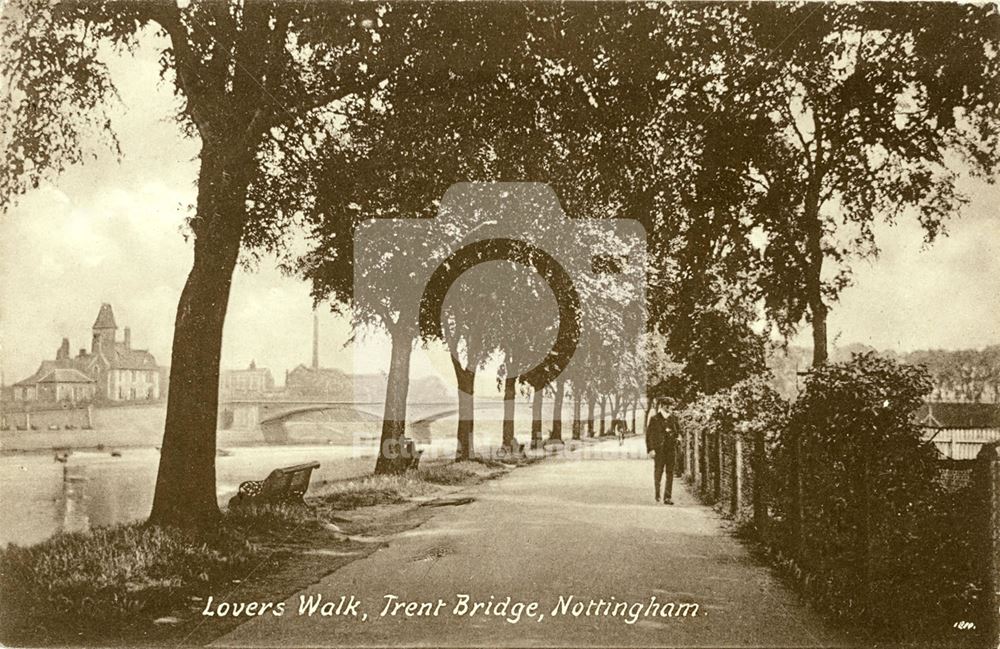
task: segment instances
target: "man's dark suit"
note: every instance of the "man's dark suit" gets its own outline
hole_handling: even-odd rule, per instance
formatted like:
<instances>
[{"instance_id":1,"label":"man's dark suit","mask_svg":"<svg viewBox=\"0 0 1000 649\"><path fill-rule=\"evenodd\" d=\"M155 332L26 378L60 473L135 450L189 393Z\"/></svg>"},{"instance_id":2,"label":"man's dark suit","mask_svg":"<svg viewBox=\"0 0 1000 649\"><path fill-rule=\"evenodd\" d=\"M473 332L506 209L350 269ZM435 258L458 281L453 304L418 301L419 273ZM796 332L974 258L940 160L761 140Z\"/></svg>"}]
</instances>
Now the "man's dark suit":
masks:
<instances>
[{"instance_id":1,"label":"man's dark suit","mask_svg":"<svg viewBox=\"0 0 1000 649\"><path fill-rule=\"evenodd\" d=\"M679 428L676 418L672 415L665 417L658 412L651 418L646 430L646 441L647 453L655 450L654 463L654 480L656 499L660 500L660 489L661 479L666 473L666 482L663 496L665 500L670 500L672 496L672 488L676 441Z\"/></svg>"}]
</instances>

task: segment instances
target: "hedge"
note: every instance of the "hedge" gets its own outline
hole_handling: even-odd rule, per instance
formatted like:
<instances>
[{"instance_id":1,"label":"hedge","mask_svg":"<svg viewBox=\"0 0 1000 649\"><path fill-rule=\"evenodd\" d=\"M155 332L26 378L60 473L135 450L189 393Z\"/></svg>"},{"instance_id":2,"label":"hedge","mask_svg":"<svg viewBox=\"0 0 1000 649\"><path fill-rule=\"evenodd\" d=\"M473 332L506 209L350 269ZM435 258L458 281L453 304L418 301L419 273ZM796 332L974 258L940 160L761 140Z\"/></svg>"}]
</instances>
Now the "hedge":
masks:
<instances>
[{"instance_id":1,"label":"hedge","mask_svg":"<svg viewBox=\"0 0 1000 649\"><path fill-rule=\"evenodd\" d=\"M701 495L724 511L755 524L756 535L775 559L796 575L808 598L819 608L854 627L869 629L879 636L896 639L935 638L974 644L976 636L953 629L956 620L982 620L983 584L976 566L976 496L970 486L954 492L944 489L940 458L911 416L932 388L922 367L905 365L873 354L864 354L844 363L824 365L811 371L799 398L789 406L767 387L765 376L744 381L727 390L698 400L682 413L688 451L698 436ZM736 502L733 480L739 474L740 502Z\"/></svg>"}]
</instances>

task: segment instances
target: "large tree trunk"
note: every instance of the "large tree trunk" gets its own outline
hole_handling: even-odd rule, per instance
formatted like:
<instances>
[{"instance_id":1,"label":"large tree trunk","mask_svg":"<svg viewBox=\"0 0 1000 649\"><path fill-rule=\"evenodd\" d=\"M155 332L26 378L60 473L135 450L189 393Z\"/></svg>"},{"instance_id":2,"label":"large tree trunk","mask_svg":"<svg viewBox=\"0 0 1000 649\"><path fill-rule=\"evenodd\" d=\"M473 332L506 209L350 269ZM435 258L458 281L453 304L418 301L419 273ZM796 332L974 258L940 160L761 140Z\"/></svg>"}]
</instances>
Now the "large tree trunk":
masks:
<instances>
[{"instance_id":1,"label":"large tree trunk","mask_svg":"<svg viewBox=\"0 0 1000 649\"><path fill-rule=\"evenodd\" d=\"M191 227L195 234L193 265L179 300L174 329L167 411L154 497L149 520L150 524L209 529L218 522L220 515L217 499L215 463L219 373L223 330L233 274L238 258L246 215L245 206L246 182L245 173L227 173L221 153L206 146L202 149L198 186L197 223Z\"/></svg>"},{"instance_id":2,"label":"large tree trunk","mask_svg":"<svg viewBox=\"0 0 1000 649\"><path fill-rule=\"evenodd\" d=\"M583 423L581 419L582 396L581 391L576 385L573 385L572 395L573 401L573 414L572 435L572 439L577 440L581 439L581 434Z\"/></svg>"},{"instance_id":3,"label":"large tree trunk","mask_svg":"<svg viewBox=\"0 0 1000 649\"><path fill-rule=\"evenodd\" d=\"M637 401L633 401L631 405L631 418L630 433L634 435L637 433L636 426L636 419Z\"/></svg>"},{"instance_id":4,"label":"large tree trunk","mask_svg":"<svg viewBox=\"0 0 1000 649\"><path fill-rule=\"evenodd\" d=\"M828 358L828 345L827 322L828 309L823 300L822 291L822 271L824 259L824 252L822 248L822 223L819 211L818 192L810 191L806 199L807 245L808 266L807 287L807 298L810 314L813 343L813 354L812 365L816 367L825 364Z\"/></svg>"},{"instance_id":5,"label":"large tree trunk","mask_svg":"<svg viewBox=\"0 0 1000 649\"><path fill-rule=\"evenodd\" d=\"M515 450L517 443L515 437L515 431L514 427L515 419L516 395L516 377L512 376L508 376L504 381L504 416L502 430L502 447L508 451Z\"/></svg>"},{"instance_id":6,"label":"large tree trunk","mask_svg":"<svg viewBox=\"0 0 1000 649\"><path fill-rule=\"evenodd\" d=\"M474 455L474 405L475 371L462 371L460 362L452 355L452 362L456 372L459 406L457 429L457 442L456 461L471 460Z\"/></svg>"},{"instance_id":7,"label":"large tree trunk","mask_svg":"<svg viewBox=\"0 0 1000 649\"><path fill-rule=\"evenodd\" d=\"M558 379L556 382L556 387L553 406L553 413L552 428L549 439L553 441L562 441L562 413L565 388L565 379Z\"/></svg>"},{"instance_id":8,"label":"large tree trunk","mask_svg":"<svg viewBox=\"0 0 1000 649\"><path fill-rule=\"evenodd\" d=\"M532 399L532 415L531 438L531 449L539 448L542 444L542 416L543 394L544 387L534 387Z\"/></svg>"},{"instance_id":9,"label":"large tree trunk","mask_svg":"<svg viewBox=\"0 0 1000 649\"><path fill-rule=\"evenodd\" d=\"M620 394L616 394L611 400L611 414L610 433L613 435L617 434L617 426L622 425L622 398Z\"/></svg>"},{"instance_id":10,"label":"large tree trunk","mask_svg":"<svg viewBox=\"0 0 1000 649\"><path fill-rule=\"evenodd\" d=\"M403 458L400 440L405 435L410 362L414 338L405 328L390 329L392 344L390 366L388 375L379 451L374 470L375 474L396 474L404 472L408 464L408 458Z\"/></svg>"}]
</instances>

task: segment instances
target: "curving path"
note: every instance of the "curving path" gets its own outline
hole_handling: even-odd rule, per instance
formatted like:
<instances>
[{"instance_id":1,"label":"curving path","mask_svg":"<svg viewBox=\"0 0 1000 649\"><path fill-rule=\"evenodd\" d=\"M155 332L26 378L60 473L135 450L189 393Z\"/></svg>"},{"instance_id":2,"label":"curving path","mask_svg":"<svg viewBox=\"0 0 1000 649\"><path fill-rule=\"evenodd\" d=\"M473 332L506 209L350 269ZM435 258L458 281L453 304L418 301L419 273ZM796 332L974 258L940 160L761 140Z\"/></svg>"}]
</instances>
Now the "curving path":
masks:
<instances>
[{"instance_id":1,"label":"curving path","mask_svg":"<svg viewBox=\"0 0 1000 649\"><path fill-rule=\"evenodd\" d=\"M612 442L596 446L609 458L577 460L578 453L519 469L507 477L468 490L477 501L460 507L442 507L429 522L398 537L390 546L348 565L303 592L339 601L340 594L360 599L359 617L298 616L299 595L289 598L284 616L255 618L215 642L218 647L471 646L825 646L851 644L850 640L829 628L724 531L715 513L700 504L675 480L675 506L653 505L650 461L642 459L642 440L631 438L623 448ZM646 613L649 601L698 603L697 616L641 616L630 625L625 617L551 614L561 595L586 603L595 600L638 602ZM461 592L477 600L538 601L540 614L513 624L498 616L463 616L450 614ZM405 601L425 603L424 612L445 600L437 615L407 617L402 606L394 616L379 617L389 593Z\"/></svg>"}]
</instances>

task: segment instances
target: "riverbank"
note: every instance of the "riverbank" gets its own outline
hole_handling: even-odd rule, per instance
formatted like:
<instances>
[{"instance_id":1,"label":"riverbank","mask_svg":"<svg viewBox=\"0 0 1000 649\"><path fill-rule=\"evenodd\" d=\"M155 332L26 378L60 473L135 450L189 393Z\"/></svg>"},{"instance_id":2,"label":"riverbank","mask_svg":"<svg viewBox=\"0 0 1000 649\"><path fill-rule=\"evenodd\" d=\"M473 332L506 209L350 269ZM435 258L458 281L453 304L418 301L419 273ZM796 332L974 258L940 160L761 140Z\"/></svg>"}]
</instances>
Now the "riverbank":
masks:
<instances>
[{"instance_id":1,"label":"riverbank","mask_svg":"<svg viewBox=\"0 0 1000 649\"><path fill-rule=\"evenodd\" d=\"M162 442L162 431L130 430L79 429L54 431L43 430L33 431L5 431L0 434L0 455L41 454L60 452L93 452L119 450L158 449ZM264 446L268 445L260 431L246 431L218 430L217 435L219 448Z\"/></svg>"},{"instance_id":2,"label":"riverbank","mask_svg":"<svg viewBox=\"0 0 1000 649\"><path fill-rule=\"evenodd\" d=\"M471 485L499 477L537 458L519 458L516 463L429 461L416 472L401 476L326 481L312 488L305 507L271 506L226 512L218 532L198 539L182 531L150 528L140 524L114 526L91 532L61 534L29 548L11 547L0 552L0 597L5 603L0 628L0 640L7 645L101 644L122 646L172 644L202 644L239 623L238 619L214 620L209 627L202 612L211 596L239 601L276 601L323 576L382 547L392 534L418 526L429 518L436 505L463 504L454 494Z\"/></svg>"}]
</instances>

